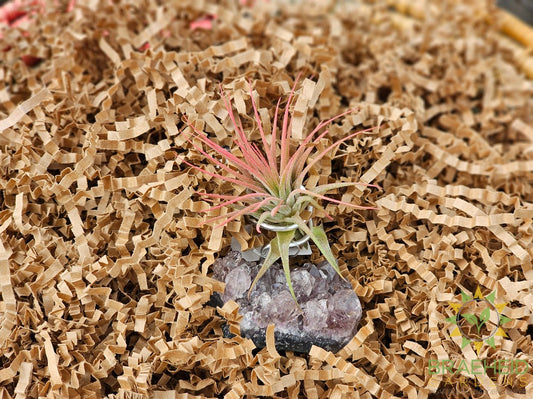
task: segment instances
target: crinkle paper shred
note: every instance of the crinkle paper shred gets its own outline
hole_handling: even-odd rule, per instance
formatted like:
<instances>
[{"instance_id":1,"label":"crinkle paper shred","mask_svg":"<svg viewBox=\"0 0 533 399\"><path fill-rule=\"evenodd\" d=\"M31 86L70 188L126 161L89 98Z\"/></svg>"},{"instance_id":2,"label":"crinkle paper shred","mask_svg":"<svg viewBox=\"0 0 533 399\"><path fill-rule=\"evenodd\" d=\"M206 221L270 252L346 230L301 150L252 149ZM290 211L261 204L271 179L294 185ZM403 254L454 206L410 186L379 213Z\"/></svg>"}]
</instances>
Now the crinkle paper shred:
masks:
<instances>
[{"instance_id":1,"label":"crinkle paper shred","mask_svg":"<svg viewBox=\"0 0 533 399\"><path fill-rule=\"evenodd\" d=\"M424 18L411 18L394 10L390 1L303 1L304 5L279 4L275 1L141 0L26 2L26 18L15 26L2 24L0 58L0 398L239 398L243 397L324 398L533 398L532 312L533 308L533 87L515 47L499 31L499 13L493 3L475 0L418 2ZM336 354L314 346L307 355L275 350L273 325L262 350L239 336L224 339L221 326L226 322L237 333L241 316L234 301L216 309L207 302L225 286L211 277L214 260L228 252L232 236L248 249L262 242L255 232L248 233L241 218L222 228L200 222L227 211L200 212L212 206L195 192L236 193L240 189L192 168L182 160L216 171L184 136L193 133L185 118L222 145L233 146L231 124L220 93L220 83L253 140L260 139L250 102L249 81L266 129L270 129L277 99L283 103L300 72L293 112L292 135L296 143L320 121L352 108L357 110L334 122L317 145L319 151L350 132L375 127L331 152L312 171L309 184L356 180L382 187L351 186L331 193L337 199L377 209L361 210L327 204L332 220L322 218L342 271L360 297L364 312L358 334ZM451 321L463 292L472 297L477 289L492 297L506 320L493 345L464 342ZM507 373L497 368L498 361L507 364ZM311 261L321 261L316 247Z\"/></svg>"}]
</instances>

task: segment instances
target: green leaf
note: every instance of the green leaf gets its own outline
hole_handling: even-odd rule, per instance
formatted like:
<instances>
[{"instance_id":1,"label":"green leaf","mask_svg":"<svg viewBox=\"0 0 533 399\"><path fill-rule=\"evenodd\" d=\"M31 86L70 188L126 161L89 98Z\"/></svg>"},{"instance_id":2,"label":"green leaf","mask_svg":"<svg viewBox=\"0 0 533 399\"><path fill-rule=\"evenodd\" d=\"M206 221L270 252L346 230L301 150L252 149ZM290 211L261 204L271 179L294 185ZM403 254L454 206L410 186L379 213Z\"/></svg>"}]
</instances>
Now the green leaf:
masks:
<instances>
[{"instance_id":1,"label":"green leaf","mask_svg":"<svg viewBox=\"0 0 533 399\"><path fill-rule=\"evenodd\" d=\"M267 220L270 216L270 211L266 211L261 214L256 223L257 226L259 226Z\"/></svg>"},{"instance_id":2,"label":"green leaf","mask_svg":"<svg viewBox=\"0 0 533 399\"><path fill-rule=\"evenodd\" d=\"M457 324L456 316L451 316L453 317L446 318L445 321L455 324Z\"/></svg>"},{"instance_id":3,"label":"green leaf","mask_svg":"<svg viewBox=\"0 0 533 399\"><path fill-rule=\"evenodd\" d=\"M310 204L317 208L323 208L323 207L319 205L317 201L311 196L303 194L300 194L295 197L297 199L294 203L293 208L297 209L301 209L307 207L309 203Z\"/></svg>"},{"instance_id":4,"label":"green leaf","mask_svg":"<svg viewBox=\"0 0 533 399\"><path fill-rule=\"evenodd\" d=\"M313 188L309 190L321 195L327 193L327 192L338 188L342 188L352 186L362 185L361 183L353 182L341 182L337 183L334 183L322 185Z\"/></svg>"},{"instance_id":5,"label":"green leaf","mask_svg":"<svg viewBox=\"0 0 533 399\"><path fill-rule=\"evenodd\" d=\"M479 324L477 327L478 333L480 333L481 328L486 322L490 317L490 308L486 307L480 314L479 319Z\"/></svg>"},{"instance_id":6,"label":"green leaf","mask_svg":"<svg viewBox=\"0 0 533 399\"><path fill-rule=\"evenodd\" d=\"M462 316L461 317L467 320L470 324L478 326L478 321L477 317L474 314L464 313L460 315Z\"/></svg>"},{"instance_id":7,"label":"green leaf","mask_svg":"<svg viewBox=\"0 0 533 399\"><path fill-rule=\"evenodd\" d=\"M298 305L293 288L290 275L289 252L289 247L292 240L295 234L296 230L291 230L284 232L276 232L276 239L272 241L272 246L277 246L279 250L286 279L288 284L289 290L292 296Z\"/></svg>"},{"instance_id":8,"label":"green leaf","mask_svg":"<svg viewBox=\"0 0 533 399\"><path fill-rule=\"evenodd\" d=\"M485 323L489 320L490 316L490 308L488 307L485 309L480 313L479 320L481 324L481 325Z\"/></svg>"},{"instance_id":9,"label":"green leaf","mask_svg":"<svg viewBox=\"0 0 533 399\"><path fill-rule=\"evenodd\" d=\"M463 291L461 291L461 294L462 302L465 303L471 300L473 299L468 295L468 294Z\"/></svg>"},{"instance_id":10,"label":"green leaf","mask_svg":"<svg viewBox=\"0 0 533 399\"><path fill-rule=\"evenodd\" d=\"M248 298L249 298L252 290L257 282L264 274L272 264L278 260L281 256L278 245L273 245L275 240L272 239L269 251L257 275L252 283L248 292Z\"/></svg>"},{"instance_id":11,"label":"green leaf","mask_svg":"<svg viewBox=\"0 0 533 399\"><path fill-rule=\"evenodd\" d=\"M491 293L486 296L485 295L485 299L489 301L490 303L494 303L495 299L495 295L496 293L497 292L493 291Z\"/></svg>"},{"instance_id":12,"label":"green leaf","mask_svg":"<svg viewBox=\"0 0 533 399\"><path fill-rule=\"evenodd\" d=\"M509 318L503 315L500 315L500 325L502 325L512 320L512 319Z\"/></svg>"},{"instance_id":13,"label":"green leaf","mask_svg":"<svg viewBox=\"0 0 533 399\"><path fill-rule=\"evenodd\" d=\"M311 238L327 261L344 280L336 260L333 254L326 235L322 225L316 226L311 229Z\"/></svg>"},{"instance_id":14,"label":"green leaf","mask_svg":"<svg viewBox=\"0 0 533 399\"><path fill-rule=\"evenodd\" d=\"M324 230L322 226L315 226L310 229L304 221L299 217L294 217L293 219L300 229L306 233L310 237L326 260L343 279L346 280L342 275L331 249Z\"/></svg>"}]
</instances>

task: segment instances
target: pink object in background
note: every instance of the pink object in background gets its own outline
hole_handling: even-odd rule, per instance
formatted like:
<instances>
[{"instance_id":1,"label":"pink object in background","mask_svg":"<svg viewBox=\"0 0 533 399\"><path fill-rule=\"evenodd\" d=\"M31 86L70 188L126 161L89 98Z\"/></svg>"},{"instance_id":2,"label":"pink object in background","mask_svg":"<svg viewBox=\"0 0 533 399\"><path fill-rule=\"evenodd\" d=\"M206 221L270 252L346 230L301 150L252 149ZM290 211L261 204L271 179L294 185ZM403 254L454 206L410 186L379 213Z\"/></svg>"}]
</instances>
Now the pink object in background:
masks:
<instances>
[{"instance_id":1,"label":"pink object in background","mask_svg":"<svg viewBox=\"0 0 533 399\"><path fill-rule=\"evenodd\" d=\"M42 12L45 6L44 0L14 0L0 6L0 39L4 38L1 30L6 29L19 27L25 23L30 23L34 13ZM212 14L208 14L203 17L191 22L189 26L191 30L201 29L210 31L213 27L213 21L217 19L217 15ZM21 56L22 61L28 66L33 66L43 59L29 54ZM69 0L66 11L71 12L77 4L77 0ZM241 5L252 5L255 0L240 0ZM150 48L150 43L145 43L139 49L139 51L144 51ZM170 36L170 32L166 31L161 33L166 37ZM11 50L11 46L6 46L3 51ZM108 32L104 30L103 35L107 36ZM113 4L111 0L108 0L109 4Z\"/></svg>"},{"instance_id":2,"label":"pink object in background","mask_svg":"<svg viewBox=\"0 0 533 399\"><path fill-rule=\"evenodd\" d=\"M25 22L30 21L32 15L36 14L39 7L41 11L45 6L44 0L14 0L7 3L0 7L0 25L6 25L11 28L19 26Z\"/></svg>"},{"instance_id":3,"label":"pink object in background","mask_svg":"<svg viewBox=\"0 0 533 399\"><path fill-rule=\"evenodd\" d=\"M244 6L253 6L255 0L239 0L239 3ZM268 3L271 0L263 0L263 1Z\"/></svg>"},{"instance_id":4,"label":"pink object in background","mask_svg":"<svg viewBox=\"0 0 533 399\"><path fill-rule=\"evenodd\" d=\"M43 58L30 55L25 55L21 56L22 61L28 66L30 67L35 65L41 61L43 60L41 59Z\"/></svg>"},{"instance_id":5,"label":"pink object in background","mask_svg":"<svg viewBox=\"0 0 533 399\"><path fill-rule=\"evenodd\" d=\"M145 51L150 48L150 43L147 42L145 43L140 47L139 47L138 51L142 52Z\"/></svg>"},{"instance_id":6,"label":"pink object in background","mask_svg":"<svg viewBox=\"0 0 533 399\"><path fill-rule=\"evenodd\" d=\"M189 27L191 30L202 29L207 30L211 30L212 28L212 21L216 19L217 17L218 16L214 15L209 14L204 17L198 19L190 23Z\"/></svg>"},{"instance_id":7,"label":"pink object in background","mask_svg":"<svg viewBox=\"0 0 533 399\"><path fill-rule=\"evenodd\" d=\"M5 29L15 28L21 26L26 23L31 23L32 16L41 10L41 13L45 5L43 0L33 0L29 1L25 0L15 0L0 7L0 39L3 38L2 30ZM22 61L28 66L33 66L43 59L41 58L29 54L21 56ZM11 49L11 46L6 46L2 51L7 51ZM29 35L25 32L21 33L25 36Z\"/></svg>"},{"instance_id":8,"label":"pink object in background","mask_svg":"<svg viewBox=\"0 0 533 399\"><path fill-rule=\"evenodd\" d=\"M18 0L15 1L7 3L0 7L0 25L6 25L9 27L15 27L29 20L29 17L26 11L22 9L29 3Z\"/></svg>"},{"instance_id":9,"label":"pink object in background","mask_svg":"<svg viewBox=\"0 0 533 399\"><path fill-rule=\"evenodd\" d=\"M67 12L71 12L74 8L76 4L77 0L70 0L68 5L67 8Z\"/></svg>"}]
</instances>

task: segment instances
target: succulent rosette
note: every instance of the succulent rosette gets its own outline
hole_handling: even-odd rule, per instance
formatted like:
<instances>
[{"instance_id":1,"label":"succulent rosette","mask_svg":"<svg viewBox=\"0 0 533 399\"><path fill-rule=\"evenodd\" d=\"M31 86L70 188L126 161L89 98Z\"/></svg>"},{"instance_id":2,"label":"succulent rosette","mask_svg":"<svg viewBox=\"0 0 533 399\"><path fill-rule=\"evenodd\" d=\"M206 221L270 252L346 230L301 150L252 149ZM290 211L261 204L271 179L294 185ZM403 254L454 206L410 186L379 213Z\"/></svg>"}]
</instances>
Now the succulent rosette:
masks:
<instances>
[{"instance_id":1,"label":"succulent rosette","mask_svg":"<svg viewBox=\"0 0 533 399\"><path fill-rule=\"evenodd\" d=\"M216 167L217 171L211 171L183 160L187 165L208 175L245 188L241 195L211 193L203 192L198 194L210 201L220 202L202 212L210 212L223 207L232 207L232 212L205 220L202 224L211 224L217 222L216 227L221 227L245 215L251 216L256 221L256 228L259 233L263 223L280 226L294 225L298 228L287 231L276 231L263 264L251 286L250 291L272 264L281 258L285 274L291 294L295 298L290 276L289 247L299 229L303 235L308 235L328 262L341 275L337 262L332 252L322 225L310 226L302 215L309 206L322 211L327 218L332 219L320 202L325 201L358 209L375 209L370 206L362 206L342 201L324 195L333 190L354 185L377 186L360 182L342 182L306 187L307 180L313 167L330 151L356 136L373 128L356 131L341 138L321 151L317 151L317 145L330 131L326 128L330 123L356 110L351 109L319 123L291 152L291 126L292 116L290 110L298 80L296 79L288 98L278 127L281 97L278 101L275 109L271 132L265 132L253 94L252 86L250 82L250 95L255 119L261 140L259 144L249 140L238 115L234 113L231 102L221 87L220 92L234 129L234 142L238 155L214 141L187 120L193 134L186 136L191 145ZM195 142L195 138L213 151L208 152Z\"/></svg>"}]
</instances>

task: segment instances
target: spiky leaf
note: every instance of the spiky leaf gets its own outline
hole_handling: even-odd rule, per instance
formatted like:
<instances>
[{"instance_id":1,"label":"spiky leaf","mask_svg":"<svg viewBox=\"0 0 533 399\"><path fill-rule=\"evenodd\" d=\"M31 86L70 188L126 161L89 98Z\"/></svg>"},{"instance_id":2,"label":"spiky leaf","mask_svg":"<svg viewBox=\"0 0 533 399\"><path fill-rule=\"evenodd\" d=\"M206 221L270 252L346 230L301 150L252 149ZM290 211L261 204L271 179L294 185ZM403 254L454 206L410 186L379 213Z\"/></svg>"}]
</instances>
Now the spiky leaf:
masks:
<instances>
[{"instance_id":1,"label":"spiky leaf","mask_svg":"<svg viewBox=\"0 0 533 399\"><path fill-rule=\"evenodd\" d=\"M289 250L290 244L295 234L296 230L292 230L284 232L276 232L276 238L273 240L271 245L278 246L286 279L288 284L289 290L291 294L295 301L297 301L293 288L290 275L289 254Z\"/></svg>"},{"instance_id":2,"label":"spiky leaf","mask_svg":"<svg viewBox=\"0 0 533 399\"><path fill-rule=\"evenodd\" d=\"M269 251L257 275L251 285L248 293L248 297L250 297L251 292L257 282L264 274L272 264L278 260L281 256L278 245L274 245L275 240L273 240L270 246Z\"/></svg>"},{"instance_id":3,"label":"spiky leaf","mask_svg":"<svg viewBox=\"0 0 533 399\"><path fill-rule=\"evenodd\" d=\"M500 315L500 325L502 325L512 320L512 319L509 318L503 315Z\"/></svg>"},{"instance_id":4,"label":"spiky leaf","mask_svg":"<svg viewBox=\"0 0 533 399\"><path fill-rule=\"evenodd\" d=\"M302 231L303 231L308 235L318 248L320 252L326 260L345 281L345 279L341 272L339 268L336 260L329 245L328 239L322 226L315 226L311 228L299 217L292 218Z\"/></svg>"},{"instance_id":5,"label":"spiky leaf","mask_svg":"<svg viewBox=\"0 0 533 399\"><path fill-rule=\"evenodd\" d=\"M485 322L488 321L490 317L490 308L486 307L480 314L479 319L481 324L487 323Z\"/></svg>"},{"instance_id":6,"label":"spiky leaf","mask_svg":"<svg viewBox=\"0 0 533 399\"><path fill-rule=\"evenodd\" d=\"M468 313L464 313L460 316L465 319L471 324L476 326L478 325L478 321L477 317L473 314Z\"/></svg>"}]
</instances>

